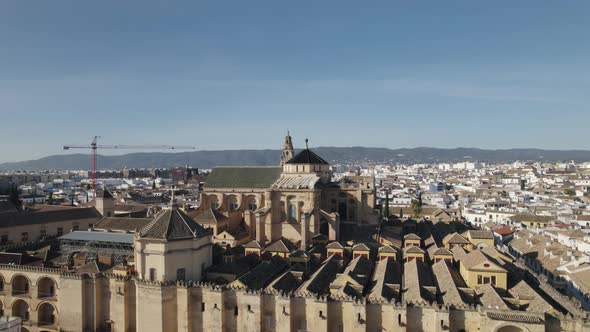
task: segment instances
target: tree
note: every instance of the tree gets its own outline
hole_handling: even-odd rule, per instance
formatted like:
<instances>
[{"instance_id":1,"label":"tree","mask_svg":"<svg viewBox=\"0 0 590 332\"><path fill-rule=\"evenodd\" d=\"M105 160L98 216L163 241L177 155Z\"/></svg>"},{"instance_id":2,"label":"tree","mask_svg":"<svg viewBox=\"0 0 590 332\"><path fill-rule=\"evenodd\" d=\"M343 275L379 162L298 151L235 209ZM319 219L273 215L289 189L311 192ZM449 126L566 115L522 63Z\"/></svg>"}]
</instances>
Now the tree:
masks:
<instances>
[{"instance_id":1,"label":"tree","mask_svg":"<svg viewBox=\"0 0 590 332\"><path fill-rule=\"evenodd\" d=\"M418 217L422 212L422 205L420 201L421 200L412 200L411 207L415 217Z\"/></svg>"},{"instance_id":2,"label":"tree","mask_svg":"<svg viewBox=\"0 0 590 332\"><path fill-rule=\"evenodd\" d=\"M12 185L10 189L9 196L9 200L13 205L19 209L21 208L22 202L19 197L19 195L18 188L15 186L17 185Z\"/></svg>"},{"instance_id":3,"label":"tree","mask_svg":"<svg viewBox=\"0 0 590 332\"><path fill-rule=\"evenodd\" d=\"M383 215L385 218L389 218L389 192L387 189L386 193L386 197L384 209Z\"/></svg>"},{"instance_id":4,"label":"tree","mask_svg":"<svg viewBox=\"0 0 590 332\"><path fill-rule=\"evenodd\" d=\"M520 188L521 190L525 190L526 179L525 181L525 179L521 179L520 184Z\"/></svg>"},{"instance_id":5,"label":"tree","mask_svg":"<svg viewBox=\"0 0 590 332\"><path fill-rule=\"evenodd\" d=\"M402 219L403 217L403 208L400 208L399 214L399 218Z\"/></svg>"},{"instance_id":6,"label":"tree","mask_svg":"<svg viewBox=\"0 0 590 332\"><path fill-rule=\"evenodd\" d=\"M156 188L156 184L155 180L153 180L152 185L152 190L155 190Z\"/></svg>"},{"instance_id":7,"label":"tree","mask_svg":"<svg viewBox=\"0 0 590 332\"><path fill-rule=\"evenodd\" d=\"M49 192L48 203L49 205L53 205L54 202L53 197L53 192L51 191Z\"/></svg>"},{"instance_id":8,"label":"tree","mask_svg":"<svg viewBox=\"0 0 590 332\"><path fill-rule=\"evenodd\" d=\"M565 190L563 191L565 195L571 196L575 196L576 195L576 191L574 189L570 188L565 188L567 189L563 189Z\"/></svg>"}]
</instances>

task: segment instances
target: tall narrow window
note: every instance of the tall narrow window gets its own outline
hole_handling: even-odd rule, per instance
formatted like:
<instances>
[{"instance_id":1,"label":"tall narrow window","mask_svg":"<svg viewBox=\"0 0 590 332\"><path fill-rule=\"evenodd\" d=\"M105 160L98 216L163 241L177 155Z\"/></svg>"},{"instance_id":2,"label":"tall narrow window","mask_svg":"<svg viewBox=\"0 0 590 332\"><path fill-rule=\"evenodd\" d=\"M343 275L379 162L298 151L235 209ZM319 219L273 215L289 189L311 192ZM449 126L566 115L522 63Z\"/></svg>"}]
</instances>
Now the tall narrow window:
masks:
<instances>
[{"instance_id":1,"label":"tall narrow window","mask_svg":"<svg viewBox=\"0 0 590 332\"><path fill-rule=\"evenodd\" d=\"M495 287L496 283L496 276L491 276L491 281L492 285L494 285Z\"/></svg>"},{"instance_id":2,"label":"tall narrow window","mask_svg":"<svg viewBox=\"0 0 590 332\"><path fill-rule=\"evenodd\" d=\"M477 282L478 284L482 284L482 277L483 276L479 275L477 277Z\"/></svg>"},{"instance_id":3,"label":"tall narrow window","mask_svg":"<svg viewBox=\"0 0 590 332\"><path fill-rule=\"evenodd\" d=\"M177 269L177 280L182 281L186 280L185 279L186 270L183 268L179 268L181 269Z\"/></svg>"},{"instance_id":4,"label":"tall narrow window","mask_svg":"<svg viewBox=\"0 0 590 332\"><path fill-rule=\"evenodd\" d=\"M149 280L151 281L155 281L156 279L156 269L154 268L150 268L149 273Z\"/></svg>"},{"instance_id":5,"label":"tall narrow window","mask_svg":"<svg viewBox=\"0 0 590 332\"><path fill-rule=\"evenodd\" d=\"M288 201L288 221L291 222L297 222L297 214L296 203L296 199L295 197L291 197Z\"/></svg>"}]
</instances>

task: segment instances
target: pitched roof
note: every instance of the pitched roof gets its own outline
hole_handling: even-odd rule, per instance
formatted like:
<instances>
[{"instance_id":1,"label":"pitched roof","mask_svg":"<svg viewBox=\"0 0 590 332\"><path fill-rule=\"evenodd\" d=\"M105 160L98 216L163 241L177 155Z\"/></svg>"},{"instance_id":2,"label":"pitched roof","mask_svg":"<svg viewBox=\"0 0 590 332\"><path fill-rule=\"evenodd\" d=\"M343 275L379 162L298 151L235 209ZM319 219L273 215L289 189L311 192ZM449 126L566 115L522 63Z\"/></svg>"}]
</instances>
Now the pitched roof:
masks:
<instances>
[{"instance_id":1,"label":"pitched roof","mask_svg":"<svg viewBox=\"0 0 590 332\"><path fill-rule=\"evenodd\" d=\"M196 222L201 223L211 224L211 223L215 224L221 221L225 221L229 218L218 212L213 210L212 208L208 208L200 214L193 218Z\"/></svg>"},{"instance_id":2,"label":"pitched roof","mask_svg":"<svg viewBox=\"0 0 590 332\"><path fill-rule=\"evenodd\" d=\"M339 266L334 257L335 256L331 256L314 272L310 278L306 281L297 289L297 293L299 296L320 295L328 293L330 283L336 278L339 268Z\"/></svg>"},{"instance_id":3,"label":"pitched roof","mask_svg":"<svg viewBox=\"0 0 590 332\"><path fill-rule=\"evenodd\" d=\"M273 183L279 178L282 172L282 167L217 167L212 169L205 182L204 187L207 188L270 188Z\"/></svg>"},{"instance_id":4,"label":"pitched roof","mask_svg":"<svg viewBox=\"0 0 590 332\"><path fill-rule=\"evenodd\" d=\"M556 220L556 218L551 216L544 216L529 214L517 214L509 218L516 222L538 222L547 223L553 220Z\"/></svg>"},{"instance_id":5,"label":"pitched roof","mask_svg":"<svg viewBox=\"0 0 590 332\"><path fill-rule=\"evenodd\" d=\"M77 241L94 242L117 243L131 245L133 244L134 236L133 234L92 231L74 231L64 235L59 238L61 240L70 240Z\"/></svg>"},{"instance_id":6,"label":"pitched roof","mask_svg":"<svg viewBox=\"0 0 590 332\"><path fill-rule=\"evenodd\" d=\"M266 290L272 293L276 292L289 293L295 290L301 284L301 280L293 272L291 268L271 282L266 288Z\"/></svg>"},{"instance_id":7,"label":"pitched roof","mask_svg":"<svg viewBox=\"0 0 590 332\"><path fill-rule=\"evenodd\" d=\"M403 248L404 254L409 253L421 254L425 254L425 251L422 249L416 246L411 246Z\"/></svg>"},{"instance_id":8,"label":"pitched roof","mask_svg":"<svg viewBox=\"0 0 590 332\"><path fill-rule=\"evenodd\" d=\"M401 266L399 262L388 259L385 259L378 262L375 268L371 282L371 284L368 288L367 297L369 301L377 303L386 300L388 301L399 296L401 283Z\"/></svg>"},{"instance_id":9,"label":"pitched roof","mask_svg":"<svg viewBox=\"0 0 590 332\"><path fill-rule=\"evenodd\" d=\"M154 218L153 221L146 225L140 232L140 237L143 238L169 240L178 240L192 238L196 238L210 235L209 231L205 229L182 211L176 207L160 211Z\"/></svg>"},{"instance_id":10,"label":"pitched roof","mask_svg":"<svg viewBox=\"0 0 590 332\"><path fill-rule=\"evenodd\" d=\"M424 263L417 260L412 260L404 264L404 272L403 276L404 280L404 288L403 299L406 303L430 301L434 301L436 297L427 287L431 287L435 286L431 273L427 266Z\"/></svg>"},{"instance_id":11,"label":"pitched roof","mask_svg":"<svg viewBox=\"0 0 590 332\"><path fill-rule=\"evenodd\" d=\"M438 247L436 251L434 251L433 255L451 255L452 257L453 253L451 251L443 247L439 248Z\"/></svg>"},{"instance_id":12,"label":"pitched roof","mask_svg":"<svg viewBox=\"0 0 590 332\"><path fill-rule=\"evenodd\" d=\"M99 191L96 197L96 198L107 199L113 199L113 197L111 193L107 190L106 189L104 190Z\"/></svg>"},{"instance_id":13,"label":"pitched roof","mask_svg":"<svg viewBox=\"0 0 590 332\"><path fill-rule=\"evenodd\" d=\"M514 229L511 227L507 225L505 225L505 226L494 229L493 232L500 235L504 236L513 234L514 233Z\"/></svg>"},{"instance_id":14,"label":"pitched roof","mask_svg":"<svg viewBox=\"0 0 590 332\"><path fill-rule=\"evenodd\" d=\"M329 163L327 162L315 153L309 149L304 149L287 162L287 164L321 164L328 165Z\"/></svg>"},{"instance_id":15,"label":"pitched roof","mask_svg":"<svg viewBox=\"0 0 590 332\"><path fill-rule=\"evenodd\" d=\"M520 302L525 301L529 301L525 311L544 313L554 308L548 303L530 286L523 280L522 280L513 287L509 289L509 293L516 298L520 299Z\"/></svg>"},{"instance_id":16,"label":"pitched roof","mask_svg":"<svg viewBox=\"0 0 590 332\"><path fill-rule=\"evenodd\" d=\"M478 293L480 303L485 307L490 308L496 308L506 310L510 309L507 304L506 304L491 284L482 284L476 291L477 295Z\"/></svg>"},{"instance_id":17,"label":"pitched roof","mask_svg":"<svg viewBox=\"0 0 590 332\"><path fill-rule=\"evenodd\" d=\"M469 230L467 231L463 234L470 237L473 239L493 239L494 237L492 232L491 231L479 230Z\"/></svg>"},{"instance_id":18,"label":"pitched roof","mask_svg":"<svg viewBox=\"0 0 590 332\"><path fill-rule=\"evenodd\" d=\"M281 258L275 256L269 261L264 261L232 283L231 286L237 288L246 288L256 290L263 288L267 283L271 282L273 278L283 271L288 265L287 261Z\"/></svg>"},{"instance_id":19,"label":"pitched roof","mask_svg":"<svg viewBox=\"0 0 590 332\"><path fill-rule=\"evenodd\" d=\"M356 250L365 251L370 251L370 249L366 244L362 243L355 244L352 248L353 251L358 251Z\"/></svg>"},{"instance_id":20,"label":"pitched roof","mask_svg":"<svg viewBox=\"0 0 590 332\"><path fill-rule=\"evenodd\" d=\"M404 236L404 240L421 240L420 236L418 236L418 235L414 233L409 233L411 234L408 234Z\"/></svg>"},{"instance_id":21,"label":"pitched roof","mask_svg":"<svg viewBox=\"0 0 590 332\"><path fill-rule=\"evenodd\" d=\"M480 250L473 250L463 257L461 259L461 264L465 266L465 268L469 270L473 269L474 270L497 271L506 272L495 259L486 255Z\"/></svg>"},{"instance_id":22,"label":"pitched roof","mask_svg":"<svg viewBox=\"0 0 590 332\"><path fill-rule=\"evenodd\" d=\"M326 244L326 249L344 249L344 248L339 242L335 241L334 242L330 242L327 246Z\"/></svg>"},{"instance_id":23,"label":"pitched roof","mask_svg":"<svg viewBox=\"0 0 590 332\"><path fill-rule=\"evenodd\" d=\"M389 245L386 245L379 247L378 252L381 253L397 253L397 250L391 246Z\"/></svg>"},{"instance_id":24,"label":"pitched roof","mask_svg":"<svg viewBox=\"0 0 590 332\"><path fill-rule=\"evenodd\" d=\"M449 234L443 238L443 243L460 244L470 244L471 242L461 235L458 233L457 232Z\"/></svg>"},{"instance_id":25,"label":"pitched roof","mask_svg":"<svg viewBox=\"0 0 590 332\"><path fill-rule=\"evenodd\" d=\"M254 248L258 249L262 248L262 247L259 242L255 240L252 240L244 244L243 245L244 248Z\"/></svg>"},{"instance_id":26,"label":"pitched roof","mask_svg":"<svg viewBox=\"0 0 590 332\"><path fill-rule=\"evenodd\" d=\"M264 250L266 252L274 252L289 253L294 250L296 248L294 244L290 241L286 239L282 238L280 238L267 246Z\"/></svg>"},{"instance_id":27,"label":"pitched roof","mask_svg":"<svg viewBox=\"0 0 590 332\"><path fill-rule=\"evenodd\" d=\"M115 231L132 232L140 230L153 220L152 218L139 218L117 217L105 217L100 220L97 223L94 227L96 229L102 229L111 231Z\"/></svg>"},{"instance_id":28,"label":"pitched roof","mask_svg":"<svg viewBox=\"0 0 590 332\"><path fill-rule=\"evenodd\" d=\"M465 305L465 299L461 295L457 287L466 287L465 283L461 276L453 269L449 262L442 260L433 265L432 268L436 281L442 297L445 304L450 305Z\"/></svg>"},{"instance_id":29,"label":"pitched roof","mask_svg":"<svg viewBox=\"0 0 590 332\"><path fill-rule=\"evenodd\" d=\"M103 217L99 213L95 208L59 207L54 208L28 212L17 212L0 214L0 228L17 226L18 225L32 225L47 224L55 222L73 221L87 221L90 223L95 223Z\"/></svg>"}]
</instances>

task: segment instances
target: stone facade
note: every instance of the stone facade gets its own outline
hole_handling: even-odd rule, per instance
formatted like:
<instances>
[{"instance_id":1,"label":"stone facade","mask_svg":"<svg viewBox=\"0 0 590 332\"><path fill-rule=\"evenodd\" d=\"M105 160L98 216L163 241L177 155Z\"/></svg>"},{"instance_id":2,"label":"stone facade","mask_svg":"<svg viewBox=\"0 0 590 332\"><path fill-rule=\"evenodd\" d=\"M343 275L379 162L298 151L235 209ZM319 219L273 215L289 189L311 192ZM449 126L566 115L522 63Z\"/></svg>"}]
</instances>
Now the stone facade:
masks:
<instances>
[{"instance_id":1,"label":"stone facade","mask_svg":"<svg viewBox=\"0 0 590 332\"><path fill-rule=\"evenodd\" d=\"M314 235L322 233L332 240L339 240L341 224L376 224L380 218L375 208L375 186L373 177L348 177L336 182L332 181L332 172L329 164L308 148L293 156L291 137L286 136L280 167L219 167L214 169L205 183L201 198L201 204L195 215L201 215L210 209L229 218L229 222L224 221L221 229L218 228L219 221L201 222L204 226L213 228L215 236L226 230L225 224L230 229L235 229L243 222L249 231L250 237L261 243L268 242L284 237L295 243L300 242L302 248L306 246Z\"/></svg>"},{"instance_id":2,"label":"stone facade","mask_svg":"<svg viewBox=\"0 0 590 332\"><path fill-rule=\"evenodd\" d=\"M16 310L26 303L29 318L23 322L23 331L244 331L483 331L590 331L590 326L571 316L558 316L551 321L538 314L492 309L476 306L457 308L439 305L409 305L384 301L355 300L348 298L302 297L291 294L273 294L263 291L237 290L204 283L181 282L177 283L153 282L102 274L91 277L60 273L51 269L5 266L0 266L0 274L5 282L0 298L4 312ZM55 295L48 297L39 296L40 284L44 278L48 278L55 283ZM28 293L13 294L12 280L23 276L30 284ZM39 318L47 314L48 305L53 309L54 323L46 322Z\"/></svg>"}]
</instances>

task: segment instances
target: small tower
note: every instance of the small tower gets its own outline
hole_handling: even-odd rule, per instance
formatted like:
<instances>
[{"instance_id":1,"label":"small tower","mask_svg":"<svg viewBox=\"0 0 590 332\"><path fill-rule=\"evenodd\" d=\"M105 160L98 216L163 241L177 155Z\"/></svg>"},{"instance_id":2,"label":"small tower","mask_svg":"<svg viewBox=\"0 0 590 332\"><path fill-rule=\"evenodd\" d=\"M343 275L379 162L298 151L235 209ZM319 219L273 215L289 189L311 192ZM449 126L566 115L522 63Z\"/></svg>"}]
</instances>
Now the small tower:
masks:
<instances>
[{"instance_id":1,"label":"small tower","mask_svg":"<svg viewBox=\"0 0 590 332\"><path fill-rule=\"evenodd\" d=\"M115 207L115 200L110 192L105 188L104 190L100 191L97 196L95 200L95 207L98 211L103 217L114 217Z\"/></svg>"},{"instance_id":2,"label":"small tower","mask_svg":"<svg viewBox=\"0 0 590 332\"><path fill-rule=\"evenodd\" d=\"M285 166L283 165L291 159L292 159L294 155L294 151L292 143L292 140L289 131L288 131L287 135L286 135L281 157L280 166Z\"/></svg>"}]
</instances>

